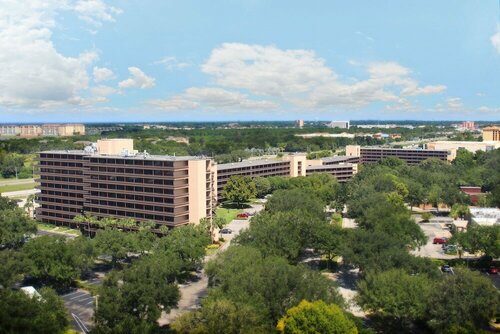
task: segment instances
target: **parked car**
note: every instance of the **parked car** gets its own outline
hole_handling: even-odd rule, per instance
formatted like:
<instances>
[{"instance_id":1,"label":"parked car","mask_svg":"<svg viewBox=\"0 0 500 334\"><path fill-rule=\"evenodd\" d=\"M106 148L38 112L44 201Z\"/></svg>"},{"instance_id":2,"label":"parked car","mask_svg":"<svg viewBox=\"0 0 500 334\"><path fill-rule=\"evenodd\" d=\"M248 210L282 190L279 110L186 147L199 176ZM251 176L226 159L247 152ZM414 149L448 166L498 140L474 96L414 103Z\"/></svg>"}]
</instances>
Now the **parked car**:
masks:
<instances>
[{"instance_id":1,"label":"parked car","mask_svg":"<svg viewBox=\"0 0 500 334\"><path fill-rule=\"evenodd\" d=\"M435 237L433 240L433 244L444 244L449 240L445 237Z\"/></svg>"},{"instance_id":2,"label":"parked car","mask_svg":"<svg viewBox=\"0 0 500 334\"><path fill-rule=\"evenodd\" d=\"M488 271L489 274L494 275L498 275L499 273L499 268L494 266L491 266Z\"/></svg>"},{"instance_id":3,"label":"parked car","mask_svg":"<svg viewBox=\"0 0 500 334\"><path fill-rule=\"evenodd\" d=\"M232 230L228 228L224 228L220 230L220 233L223 234L231 234L232 232Z\"/></svg>"},{"instance_id":4,"label":"parked car","mask_svg":"<svg viewBox=\"0 0 500 334\"><path fill-rule=\"evenodd\" d=\"M441 271L444 273L451 273L452 271L452 267L446 264L441 267Z\"/></svg>"},{"instance_id":5,"label":"parked car","mask_svg":"<svg viewBox=\"0 0 500 334\"><path fill-rule=\"evenodd\" d=\"M237 215L237 218L242 219L247 219L249 218L249 214L247 213L241 213Z\"/></svg>"},{"instance_id":6,"label":"parked car","mask_svg":"<svg viewBox=\"0 0 500 334\"><path fill-rule=\"evenodd\" d=\"M443 244L442 249L446 252L457 251L458 249L458 245L450 244L451 245L446 244Z\"/></svg>"}]
</instances>

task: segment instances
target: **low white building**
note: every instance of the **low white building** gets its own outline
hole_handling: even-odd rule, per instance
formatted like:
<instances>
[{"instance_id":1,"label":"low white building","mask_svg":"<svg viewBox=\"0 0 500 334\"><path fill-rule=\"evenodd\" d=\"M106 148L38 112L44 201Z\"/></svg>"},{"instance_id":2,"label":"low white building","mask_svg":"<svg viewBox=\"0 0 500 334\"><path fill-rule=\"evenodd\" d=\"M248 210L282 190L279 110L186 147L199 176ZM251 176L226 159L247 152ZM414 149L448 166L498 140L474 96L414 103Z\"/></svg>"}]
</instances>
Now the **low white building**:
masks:
<instances>
[{"instance_id":1,"label":"low white building","mask_svg":"<svg viewBox=\"0 0 500 334\"><path fill-rule=\"evenodd\" d=\"M470 208L470 221L481 226L492 226L500 224L500 209L496 208Z\"/></svg>"},{"instance_id":2,"label":"low white building","mask_svg":"<svg viewBox=\"0 0 500 334\"><path fill-rule=\"evenodd\" d=\"M327 126L331 128L336 128L349 129L350 127L350 121L333 121L327 124Z\"/></svg>"}]
</instances>

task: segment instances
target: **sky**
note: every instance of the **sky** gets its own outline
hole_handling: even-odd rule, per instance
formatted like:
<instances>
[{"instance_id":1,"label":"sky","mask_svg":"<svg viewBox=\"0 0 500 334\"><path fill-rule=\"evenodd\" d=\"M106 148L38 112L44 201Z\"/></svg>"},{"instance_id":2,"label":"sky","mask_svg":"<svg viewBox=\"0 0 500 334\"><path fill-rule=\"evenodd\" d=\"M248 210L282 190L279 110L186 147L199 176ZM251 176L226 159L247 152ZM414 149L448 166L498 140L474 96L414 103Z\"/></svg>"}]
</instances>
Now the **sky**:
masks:
<instances>
[{"instance_id":1,"label":"sky","mask_svg":"<svg viewBox=\"0 0 500 334\"><path fill-rule=\"evenodd\" d=\"M500 120L500 15L499 0L352 0L273 0L185 0L179 1L159 0L0 0L0 123L19 122L117 122L178 121L311 120Z\"/></svg>"}]
</instances>

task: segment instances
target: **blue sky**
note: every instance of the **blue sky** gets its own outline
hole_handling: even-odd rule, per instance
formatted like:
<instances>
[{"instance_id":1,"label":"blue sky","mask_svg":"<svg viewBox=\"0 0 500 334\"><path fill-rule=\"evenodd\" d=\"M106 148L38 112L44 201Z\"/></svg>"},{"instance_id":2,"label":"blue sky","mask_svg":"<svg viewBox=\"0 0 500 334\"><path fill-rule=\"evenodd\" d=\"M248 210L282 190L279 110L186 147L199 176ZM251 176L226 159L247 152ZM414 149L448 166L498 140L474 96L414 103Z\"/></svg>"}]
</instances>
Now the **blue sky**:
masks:
<instances>
[{"instance_id":1,"label":"blue sky","mask_svg":"<svg viewBox=\"0 0 500 334\"><path fill-rule=\"evenodd\" d=\"M0 0L0 122L51 122L255 120L331 119L500 120L500 12L498 0L336 1L251 0L175 1L32 0L28 1Z\"/></svg>"}]
</instances>

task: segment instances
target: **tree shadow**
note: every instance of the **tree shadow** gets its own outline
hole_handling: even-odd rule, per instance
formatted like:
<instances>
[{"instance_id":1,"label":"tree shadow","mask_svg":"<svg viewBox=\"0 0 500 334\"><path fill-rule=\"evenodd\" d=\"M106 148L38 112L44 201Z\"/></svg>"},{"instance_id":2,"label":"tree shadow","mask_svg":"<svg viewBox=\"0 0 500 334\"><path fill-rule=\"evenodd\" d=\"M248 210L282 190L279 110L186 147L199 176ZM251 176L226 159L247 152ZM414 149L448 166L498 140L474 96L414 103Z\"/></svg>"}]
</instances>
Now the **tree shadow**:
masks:
<instances>
[{"instance_id":1,"label":"tree shadow","mask_svg":"<svg viewBox=\"0 0 500 334\"><path fill-rule=\"evenodd\" d=\"M229 209L245 209L252 208L250 207L252 206L247 203L241 203L227 202L223 202L221 205L222 208Z\"/></svg>"}]
</instances>

